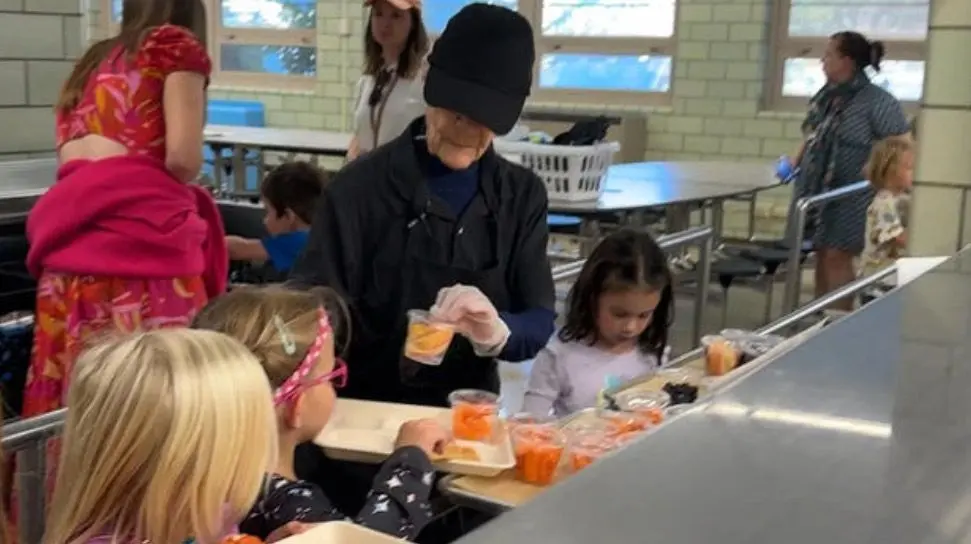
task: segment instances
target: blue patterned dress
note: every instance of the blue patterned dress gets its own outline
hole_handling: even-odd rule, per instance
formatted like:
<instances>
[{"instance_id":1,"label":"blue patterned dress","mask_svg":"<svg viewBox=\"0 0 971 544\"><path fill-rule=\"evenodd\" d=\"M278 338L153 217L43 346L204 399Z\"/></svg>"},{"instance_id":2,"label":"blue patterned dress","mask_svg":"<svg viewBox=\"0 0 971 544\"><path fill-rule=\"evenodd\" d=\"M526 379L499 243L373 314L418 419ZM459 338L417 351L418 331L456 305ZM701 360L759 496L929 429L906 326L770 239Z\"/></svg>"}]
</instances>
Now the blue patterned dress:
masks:
<instances>
[{"instance_id":1,"label":"blue patterned dress","mask_svg":"<svg viewBox=\"0 0 971 544\"><path fill-rule=\"evenodd\" d=\"M802 173L796 181L796 199L836 189L862 180L864 167L874 143L887 137L908 133L909 125L899 101L883 89L864 79L841 107L833 108L831 113L812 111L820 105L815 100L803 127L808 142L800 164ZM823 205L813 217L814 229L812 239L816 248L832 248L855 254L861 253L864 247L867 208L873 197L873 191L864 191Z\"/></svg>"}]
</instances>

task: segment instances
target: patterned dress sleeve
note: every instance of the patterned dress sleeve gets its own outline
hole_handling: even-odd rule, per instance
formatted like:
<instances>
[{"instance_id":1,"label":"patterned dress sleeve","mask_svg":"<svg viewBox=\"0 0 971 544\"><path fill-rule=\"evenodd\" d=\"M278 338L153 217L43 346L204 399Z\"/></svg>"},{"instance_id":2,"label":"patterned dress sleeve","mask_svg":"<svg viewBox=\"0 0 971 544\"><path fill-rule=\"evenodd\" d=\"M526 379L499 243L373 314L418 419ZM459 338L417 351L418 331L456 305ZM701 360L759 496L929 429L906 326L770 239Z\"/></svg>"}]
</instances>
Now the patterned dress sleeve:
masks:
<instances>
[{"instance_id":1,"label":"patterned dress sleeve","mask_svg":"<svg viewBox=\"0 0 971 544\"><path fill-rule=\"evenodd\" d=\"M432 514L429 499L435 475L430 459L423 451L415 447L405 447L399 449L384 463L374 481L363 508L355 520L357 524L391 535L412 540L432 518Z\"/></svg>"},{"instance_id":2,"label":"patterned dress sleeve","mask_svg":"<svg viewBox=\"0 0 971 544\"><path fill-rule=\"evenodd\" d=\"M897 200L890 196L879 194L874 199L868 211L868 221L870 229L869 236L871 243L877 246L882 246L894 240L904 233L904 228L897 207Z\"/></svg>"},{"instance_id":3,"label":"patterned dress sleeve","mask_svg":"<svg viewBox=\"0 0 971 544\"><path fill-rule=\"evenodd\" d=\"M138 67L157 69L164 77L176 72L194 72L209 78L211 74L212 67L210 58L203 44L188 30L182 27L173 25L163 25L150 32L144 41L137 57Z\"/></svg>"}]
</instances>

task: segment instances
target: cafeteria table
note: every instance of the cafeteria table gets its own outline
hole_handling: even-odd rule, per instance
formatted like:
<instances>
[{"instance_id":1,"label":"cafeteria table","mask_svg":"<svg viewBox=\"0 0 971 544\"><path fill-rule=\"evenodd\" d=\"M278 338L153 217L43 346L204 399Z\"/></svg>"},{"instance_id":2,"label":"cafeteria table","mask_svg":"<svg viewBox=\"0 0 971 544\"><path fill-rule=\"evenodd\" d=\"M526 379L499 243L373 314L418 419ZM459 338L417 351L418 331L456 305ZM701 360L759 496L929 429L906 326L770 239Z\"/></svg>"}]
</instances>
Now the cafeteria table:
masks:
<instances>
[{"instance_id":1,"label":"cafeteria table","mask_svg":"<svg viewBox=\"0 0 971 544\"><path fill-rule=\"evenodd\" d=\"M462 544L526 541L543 534L543 540L562 544L671 542L737 544L964 544L971 533L971 390L971 248L961 253L907 284L829 326L769 364L647 436L457 541Z\"/></svg>"},{"instance_id":2,"label":"cafeteria table","mask_svg":"<svg viewBox=\"0 0 971 544\"><path fill-rule=\"evenodd\" d=\"M232 158L233 184L230 192L241 193L245 191L245 170L247 153L253 151L259 154L261 167L263 163L263 152L302 153L318 156L345 157L353 135L349 133L304 129L213 125L206 125L204 132L205 143L213 150L214 181L217 187L224 187L222 179L225 164L222 152L227 149L232 150Z\"/></svg>"},{"instance_id":3,"label":"cafeteria table","mask_svg":"<svg viewBox=\"0 0 971 544\"><path fill-rule=\"evenodd\" d=\"M18 224L23 222L35 202L55 182L57 167L56 159L34 159L30 160L0 162L0 225Z\"/></svg>"},{"instance_id":4,"label":"cafeteria table","mask_svg":"<svg viewBox=\"0 0 971 544\"><path fill-rule=\"evenodd\" d=\"M582 218L581 235L586 240L598 240L602 234L598 218L611 213L620 216L622 223L635 226L644 226L646 211L664 209L667 217L667 230L674 233L689 227L691 210L710 203L712 211L711 224L716 230L714 239L716 246L721 237L724 200L753 195L757 192L779 186L779 182L771 165L755 162L691 161L687 162L643 162L612 165L608 171L605 189L600 199L580 202L550 201L550 212L575 215ZM589 244L582 251L589 252Z\"/></svg>"}]
</instances>

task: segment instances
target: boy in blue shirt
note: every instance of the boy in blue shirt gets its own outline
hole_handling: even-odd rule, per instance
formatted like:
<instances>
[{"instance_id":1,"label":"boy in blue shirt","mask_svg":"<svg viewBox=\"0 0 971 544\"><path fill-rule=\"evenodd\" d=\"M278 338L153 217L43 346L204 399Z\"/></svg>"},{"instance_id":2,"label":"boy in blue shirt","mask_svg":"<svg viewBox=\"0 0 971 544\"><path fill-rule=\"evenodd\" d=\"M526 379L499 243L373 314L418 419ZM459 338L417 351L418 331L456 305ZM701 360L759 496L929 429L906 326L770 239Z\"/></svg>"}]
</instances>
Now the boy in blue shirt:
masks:
<instances>
[{"instance_id":1,"label":"boy in blue shirt","mask_svg":"<svg viewBox=\"0 0 971 544\"><path fill-rule=\"evenodd\" d=\"M281 164L270 172L264 179L260 187L261 199L266 211L264 225L269 235L260 240L227 235L227 244L230 260L269 264L277 273L286 274L306 245L314 209L326 180L326 173L308 162L298 161Z\"/></svg>"}]
</instances>

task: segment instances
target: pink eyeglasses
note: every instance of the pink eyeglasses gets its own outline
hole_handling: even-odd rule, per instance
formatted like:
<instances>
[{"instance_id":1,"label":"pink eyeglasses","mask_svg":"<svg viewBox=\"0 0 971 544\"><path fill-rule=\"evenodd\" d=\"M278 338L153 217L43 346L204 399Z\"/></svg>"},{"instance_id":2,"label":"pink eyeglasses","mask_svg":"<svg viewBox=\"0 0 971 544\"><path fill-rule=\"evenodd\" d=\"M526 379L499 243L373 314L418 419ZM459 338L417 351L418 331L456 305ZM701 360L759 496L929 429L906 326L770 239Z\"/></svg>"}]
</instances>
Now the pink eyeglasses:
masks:
<instances>
[{"instance_id":1,"label":"pink eyeglasses","mask_svg":"<svg viewBox=\"0 0 971 544\"><path fill-rule=\"evenodd\" d=\"M318 308L318 333L306 355L297 368L274 392L273 399L275 405L279 406L292 400L302 392L313 387L329 382L336 388L342 388L346 386L348 378L348 369L346 363L342 360L336 357L334 368L331 372L315 378L307 379L318 360L325 341L333 332L327 314L323 308ZM286 331L281 329L281 335L285 335L283 342L286 348L288 344L292 347L292 342L287 335Z\"/></svg>"}]
</instances>

